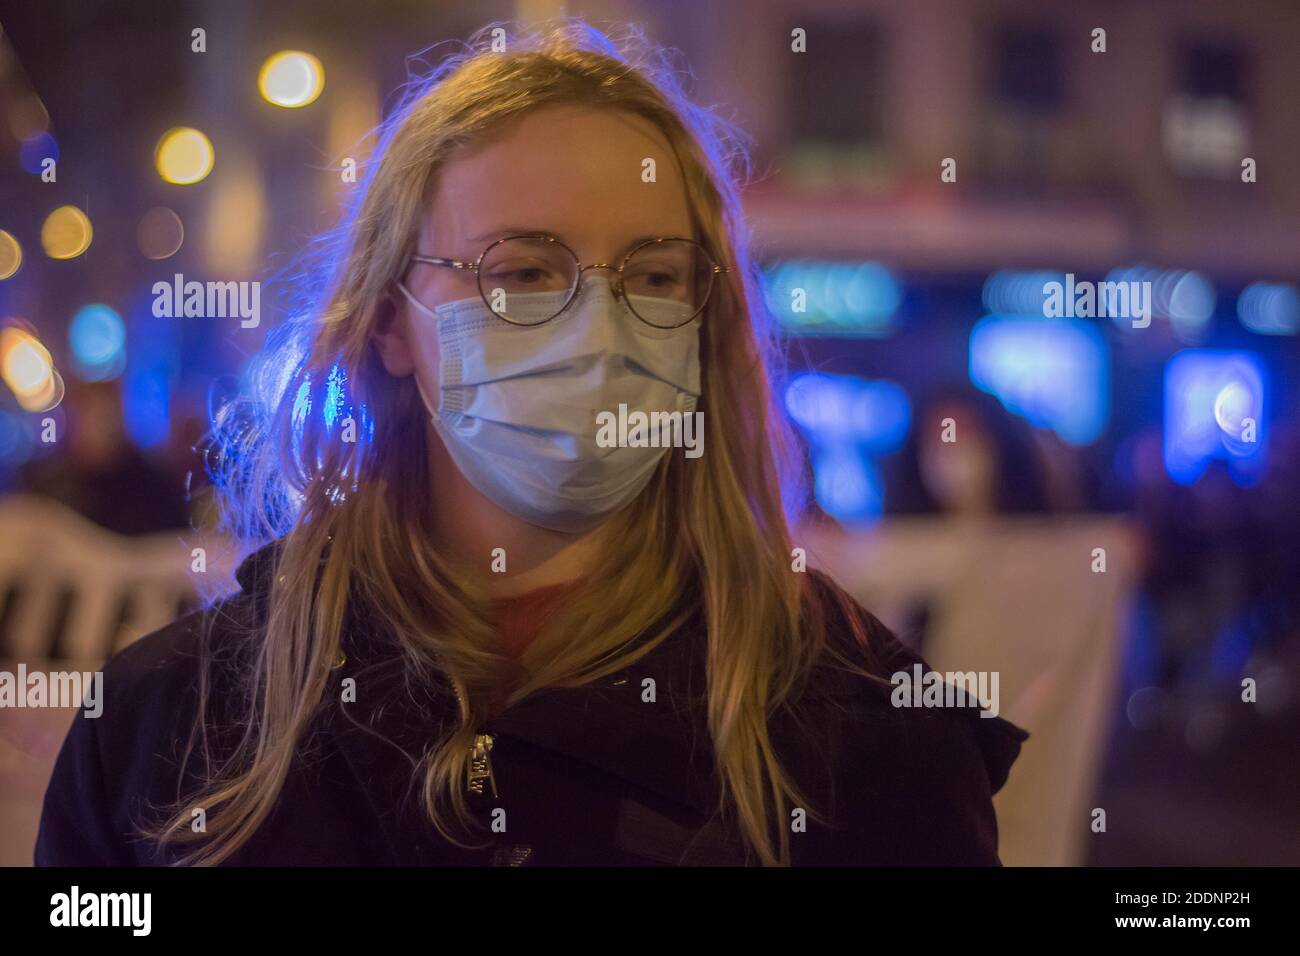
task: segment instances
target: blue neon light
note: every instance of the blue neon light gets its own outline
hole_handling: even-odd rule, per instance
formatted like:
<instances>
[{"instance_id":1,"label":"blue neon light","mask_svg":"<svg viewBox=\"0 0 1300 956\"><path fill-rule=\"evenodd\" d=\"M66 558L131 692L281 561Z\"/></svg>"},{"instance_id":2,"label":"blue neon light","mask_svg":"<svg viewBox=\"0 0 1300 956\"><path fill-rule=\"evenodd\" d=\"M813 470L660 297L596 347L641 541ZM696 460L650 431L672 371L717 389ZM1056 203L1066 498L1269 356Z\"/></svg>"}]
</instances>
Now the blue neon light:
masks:
<instances>
[{"instance_id":1,"label":"blue neon light","mask_svg":"<svg viewBox=\"0 0 1300 956\"><path fill-rule=\"evenodd\" d=\"M1268 432L1266 414L1268 375L1263 364L1256 354L1244 351L1186 350L1171 357L1165 369L1163 454L1166 469L1172 479L1182 484L1193 484L1214 460L1224 461L1233 480L1245 487L1255 483L1263 475L1266 459Z\"/></svg>"},{"instance_id":2,"label":"blue neon light","mask_svg":"<svg viewBox=\"0 0 1300 956\"><path fill-rule=\"evenodd\" d=\"M897 450L905 441L911 425L912 410L910 399L901 387L890 381L871 381L852 376L806 373L791 379L784 392L786 411L808 437L814 473L814 496L821 509L838 520L854 523L870 523L879 519L883 509L883 483L874 458Z\"/></svg>"},{"instance_id":3,"label":"blue neon light","mask_svg":"<svg viewBox=\"0 0 1300 956\"><path fill-rule=\"evenodd\" d=\"M972 384L998 398L1006 408L1038 427L1053 430L1063 441L1075 445L1089 444L1100 438L1109 418L1109 354L1103 334L1097 326L1085 320L1036 318L990 315L977 322L969 339L969 371Z\"/></svg>"},{"instance_id":4,"label":"blue neon light","mask_svg":"<svg viewBox=\"0 0 1300 956\"><path fill-rule=\"evenodd\" d=\"M902 285L888 268L876 262L824 262L799 260L778 263L764 272L764 291L768 308L788 334L827 337L881 337L893 332L893 318L902 300Z\"/></svg>"}]
</instances>

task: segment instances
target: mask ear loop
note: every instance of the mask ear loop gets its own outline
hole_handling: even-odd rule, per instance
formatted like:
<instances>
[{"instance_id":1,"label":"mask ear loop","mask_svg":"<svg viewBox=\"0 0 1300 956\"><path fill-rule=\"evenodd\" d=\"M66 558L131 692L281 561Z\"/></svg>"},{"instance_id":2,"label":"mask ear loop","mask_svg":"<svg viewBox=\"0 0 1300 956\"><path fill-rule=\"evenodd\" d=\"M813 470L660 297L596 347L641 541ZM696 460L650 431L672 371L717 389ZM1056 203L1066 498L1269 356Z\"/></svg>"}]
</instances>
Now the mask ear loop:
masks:
<instances>
[{"instance_id":1,"label":"mask ear loop","mask_svg":"<svg viewBox=\"0 0 1300 956\"><path fill-rule=\"evenodd\" d=\"M400 279L396 281L396 285L412 305L423 314L427 317L433 320L438 321L440 317L416 298Z\"/></svg>"},{"instance_id":2,"label":"mask ear loop","mask_svg":"<svg viewBox=\"0 0 1300 956\"><path fill-rule=\"evenodd\" d=\"M436 420L438 413L430 402L426 394L418 371L412 374L417 390L430 418Z\"/></svg>"},{"instance_id":3,"label":"mask ear loop","mask_svg":"<svg viewBox=\"0 0 1300 956\"><path fill-rule=\"evenodd\" d=\"M395 283L398 288L414 307L432 320L439 321L440 317L417 299L399 278ZM417 369L411 376L414 380L417 391L426 410L432 420L436 421L438 414L436 407L429 401Z\"/></svg>"}]
</instances>

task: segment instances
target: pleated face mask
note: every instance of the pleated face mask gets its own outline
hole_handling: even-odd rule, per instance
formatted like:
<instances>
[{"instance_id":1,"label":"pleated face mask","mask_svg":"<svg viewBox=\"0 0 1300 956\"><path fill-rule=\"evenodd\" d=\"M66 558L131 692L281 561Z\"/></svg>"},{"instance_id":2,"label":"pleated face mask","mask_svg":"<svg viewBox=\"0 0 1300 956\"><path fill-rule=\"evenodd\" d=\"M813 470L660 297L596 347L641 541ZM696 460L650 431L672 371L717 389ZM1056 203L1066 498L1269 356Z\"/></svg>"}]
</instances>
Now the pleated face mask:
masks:
<instances>
[{"instance_id":1,"label":"pleated face mask","mask_svg":"<svg viewBox=\"0 0 1300 956\"><path fill-rule=\"evenodd\" d=\"M561 315L536 325L513 324L493 313L479 295L428 309L401 284L400 288L414 306L416 334L436 337L439 351L439 395L430 397L416 375L417 386L438 433L459 470L480 493L511 514L545 528L569 532L588 530L641 493L667 449L667 441L653 445L599 442L598 415L639 412L692 415L701 392L699 317L677 328L656 328L640 320L615 297L609 278L593 275L581 288L577 298ZM563 306L568 291L512 294L509 312L519 322L539 321ZM681 320L686 305L637 295L634 307L666 326Z\"/></svg>"}]
</instances>

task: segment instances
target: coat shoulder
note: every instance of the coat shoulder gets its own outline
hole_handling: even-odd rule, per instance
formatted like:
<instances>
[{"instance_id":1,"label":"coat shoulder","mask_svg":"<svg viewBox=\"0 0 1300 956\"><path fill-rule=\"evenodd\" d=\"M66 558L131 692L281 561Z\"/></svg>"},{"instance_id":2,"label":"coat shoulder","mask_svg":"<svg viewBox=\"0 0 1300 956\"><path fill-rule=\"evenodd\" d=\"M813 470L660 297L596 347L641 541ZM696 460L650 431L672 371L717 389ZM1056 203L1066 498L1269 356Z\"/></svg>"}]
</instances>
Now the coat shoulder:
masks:
<instances>
[{"instance_id":1,"label":"coat shoulder","mask_svg":"<svg viewBox=\"0 0 1300 956\"><path fill-rule=\"evenodd\" d=\"M836 685L838 690L869 711L885 708L899 710L894 701L896 675L913 676L918 665L924 675L934 669L917 653L901 641L894 632L824 572L810 570L814 591L823 608L828 656L834 658L841 657L871 673L877 680L855 677ZM955 695L960 706L934 709L929 712L970 719L959 722L968 726L973 718L980 733L981 745L988 744L999 751L1006 742L1020 743L1028 739L1029 733L1006 719L991 715L958 690ZM998 767L996 789L1005 782L1006 772L1020 749L1016 745L1005 767Z\"/></svg>"},{"instance_id":2,"label":"coat shoulder","mask_svg":"<svg viewBox=\"0 0 1300 956\"><path fill-rule=\"evenodd\" d=\"M832 784L840 825L860 833L874 848L866 855L900 863L997 863L997 836L992 797L1005 783L1028 732L1001 717L991 717L972 700L965 706L911 707L898 704L894 675L932 672L930 665L901 641L888 627L824 573L810 572L812 592L823 608L827 652L816 672L809 695L828 744ZM963 703L960 690L954 703Z\"/></svg>"},{"instance_id":3,"label":"coat shoulder","mask_svg":"<svg viewBox=\"0 0 1300 956\"><path fill-rule=\"evenodd\" d=\"M132 865L161 862L141 832L157 823L160 810L176 802L188 786L185 753L194 729L206 659L214 665L207 669L209 706L230 707L228 727L238 719L233 709L239 661L250 642L240 639L253 631L257 617L250 596L242 593L221 599L140 638L115 653L102 667L102 700L97 717L82 709L74 718L57 757L44 800L35 856L37 865Z\"/></svg>"},{"instance_id":4,"label":"coat shoulder","mask_svg":"<svg viewBox=\"0 0 1300 956\"><path fill-rule=\"evenodd\" d=\"M239 589L138 639L116 653L104 664L105 710L111 705L123 725L138 724L140 733L147 733L147 728L161 726L152 719L183 707L187 699L196 696L201 678L209 678L209 697L229 700L235 693L263 636L269 606L270 580L282 546L278 541L254 551L238 566L237 577Z\"/></svg>"}]
</instances>

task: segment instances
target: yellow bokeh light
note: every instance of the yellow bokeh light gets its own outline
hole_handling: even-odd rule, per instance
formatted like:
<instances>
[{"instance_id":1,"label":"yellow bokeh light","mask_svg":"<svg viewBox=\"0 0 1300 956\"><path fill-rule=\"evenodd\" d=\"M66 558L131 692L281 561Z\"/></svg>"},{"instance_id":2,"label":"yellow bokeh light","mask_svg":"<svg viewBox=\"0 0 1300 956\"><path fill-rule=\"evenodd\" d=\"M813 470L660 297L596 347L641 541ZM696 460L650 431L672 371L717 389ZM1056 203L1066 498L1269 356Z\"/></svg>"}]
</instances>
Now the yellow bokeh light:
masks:
<instances>
[{"instance_id":1,"label":"yellow bokeh light","mask_svg":"<svg viewBox=\"0 0 1300 956\"><path fill-rule=\"evenodd\" d=\"M267 58L259 73L258 84L262 95L269 103L286 108L297 108L307 106L318 98L323 90L324 82L324 72L320 60L311 54L300 51L284 51Z\"/></svg>"},{"instance_id":2,"label":"yellow bokeh light","mask_svg":"<svg viewBox=\"0 0 1300 956\"><path fill-rule=\"evenodd\" d=\"M0 281L10 278L18 272L22 262L22 249L16 238L7 231L0 230Z\"/></svg>"},{"instance_id":3,"label":"yellow bokeh light","mask_svg":"<svg viewBox=\"0 0 1300 956\"><path fill-rule=\"evenodd\" d=\"M50 389L53 381L53 364L49 351L33 336L20 328L8 327L0 331L0 376L20 400L37 398Z\"/></svg>"},{"instance_id":4,"label":"yellow bokeh light","mask_svg":"<svg viewBox=\"0 0 1300 956\"><path fill-rule=\"evenodd\" d=\"M46 254L55 259L71 259L81 255L88 249L93 237L93 230L90 221L84 212L75 206L68 205L60 207L51 212L43 224L41 234L41 242Z\"/></svg>"},{"instance_id":5,"label":"yellow bokeh light","mask_svg":"<svg viewBox=\"0 0 1300 956\"><path fill-rule=\"evenodd\" d=\"M215 158L213 145L206 135L197 129L186 127L176 127L165 133L158 143L155 154L155 160L158 173L166 182L182 185L196 184L206 178L213 169Z\"/></svg>"},{"instance_id":6,"label":"yellow bokeh light","mask_svg":"<svg viewBox=\"0 0 1300 956\"><path fill-rule=\"evenodd\" d=\"M58 406L62 401L66 391L65 381L56 369L51 368L49 375L43 380L38 388L30 392L16 393L16 397L19 404L25 411L38 413L51 410Z\"/></svg>"},{"instance_id":7,"label":"yellow bokeh light","mask_svg":"<svg viewBox=\"0 0 1300 956\"><path fill-rule=\"evenodd\" d=\"M206 266L218 272L238 274L256 269L266 216L266 200L262 170L247 156L232 156L212 185L206 214L203 218L200 243Z\"/></svg>"},{"instance_id":8,"label":"yellow bokeh light","mask_svg":"<svg viewBox=\"0 0 1300 956\"><path fill-rule=\"evenodd\" d=\"M46 386L39 394L24 398L20 398L19 402L26 411L38 413L53 410L62 402L66 392L65 382L57 370L52 370Z\"/></svg>"}]
</instances>

